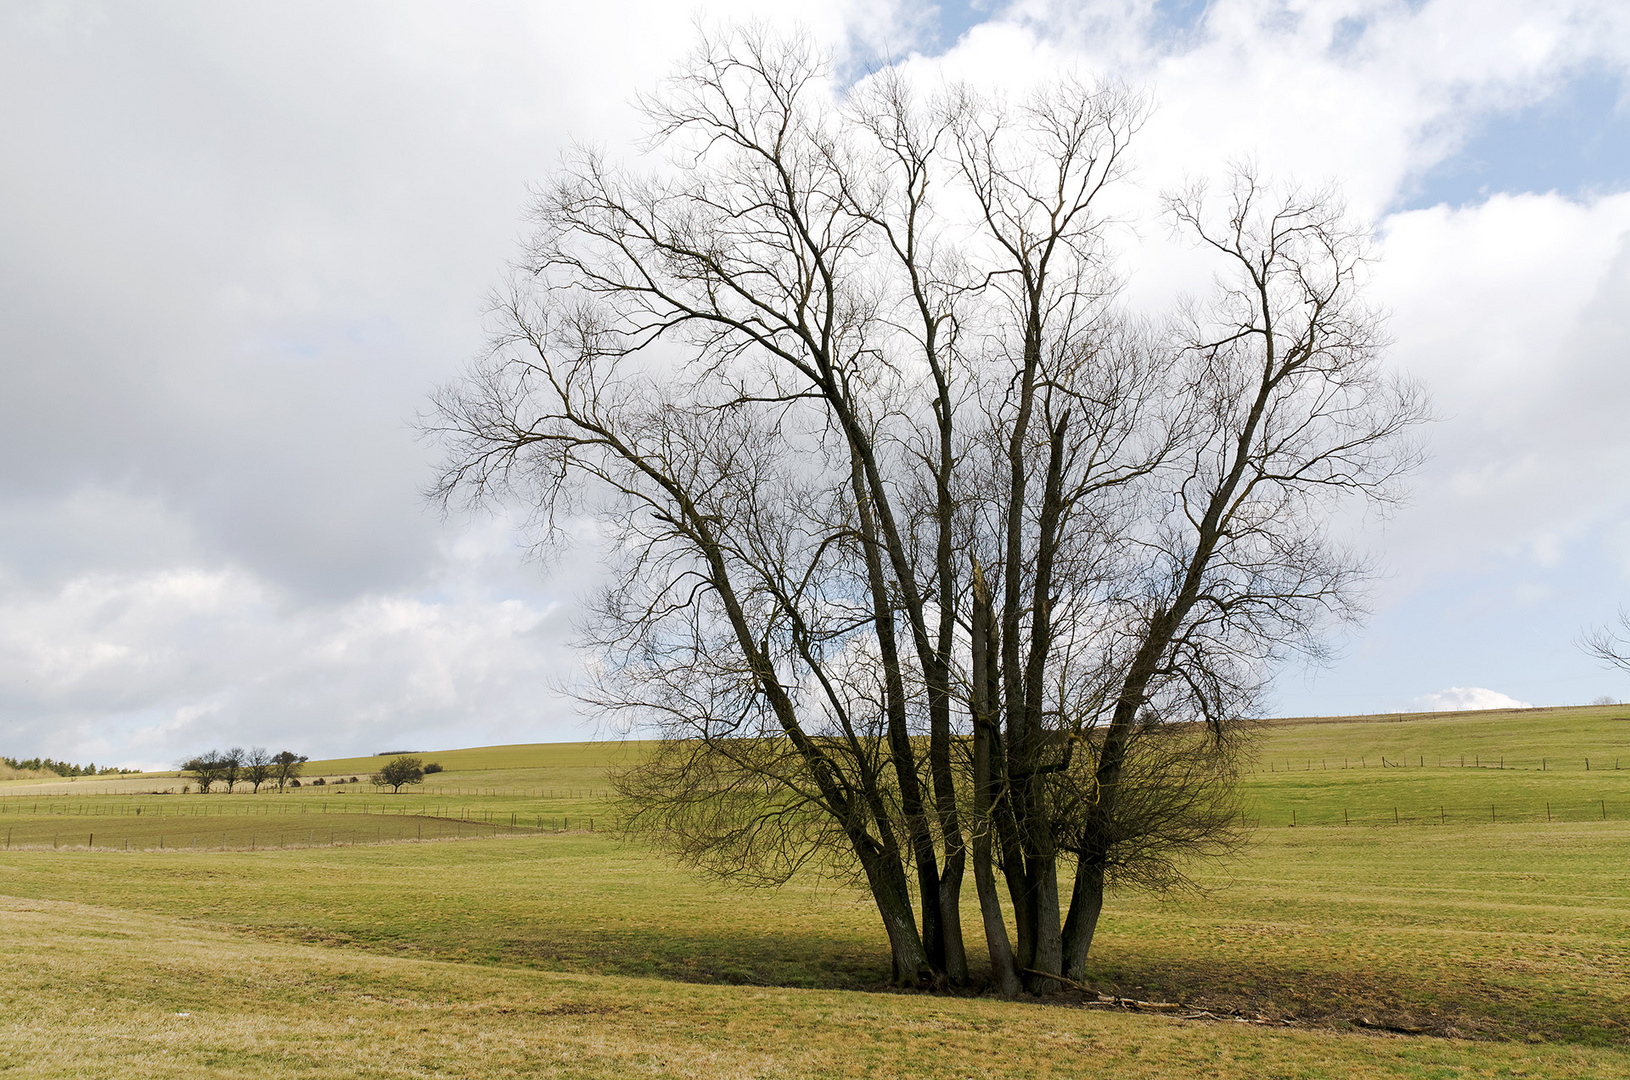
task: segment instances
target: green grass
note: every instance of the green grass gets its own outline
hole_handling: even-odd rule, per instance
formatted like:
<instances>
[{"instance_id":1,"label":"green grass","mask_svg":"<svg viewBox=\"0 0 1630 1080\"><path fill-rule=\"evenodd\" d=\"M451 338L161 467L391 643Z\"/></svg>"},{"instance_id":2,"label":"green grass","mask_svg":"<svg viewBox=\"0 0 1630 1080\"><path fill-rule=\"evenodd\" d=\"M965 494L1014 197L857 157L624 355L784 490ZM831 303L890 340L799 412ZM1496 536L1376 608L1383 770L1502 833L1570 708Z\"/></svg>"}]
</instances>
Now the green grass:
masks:
<instances>
[{"instance_id":1,"label":"green grass","mask_svg":"<svg viewBox=\"0 0 1630 1080\"><path fill-rule=\"evenodd\" d=\"M1567 1045L1534 1046L1287 1030L974 999L757 987L676 985L662 980L492 967L264 940L190 920L123 912L103 905L0 900L0 1073L39 1078L373 1077L388 1078L543 1076L594 1080L625 1077L814 1078L1114 1077L1123 1078L1479 1078L1538 1076L1566 1080L1622 1075L1630 1061L1622 1050Z\"/></svg>"},{"instance_id":2,"label":"green grass","mask_svg":"<svg viewBox=\"0 0 1630 1080\"><path fill-rule=\"evenodd\" d=\"M1425 715L1402 719L1387 717L1276 723L1269 729L1260 760L1246 782L1248 814L1267 825L1303 824L1307 825L1464 824L1630 820L1630 767L1630 733L1630 708L1613 706Z\"/></svg>"},{"instance_id":3,"label":"green grass","mask_svg":"<svg viewBox=\"0 0 1630 1080\"><path fill-rule=\"evenodd\" d=\"M1370 717L1318 718L1279 721L1273 724L1262 767L1270 760L1301 769L1308 760L1348 758L1355 767L1362 756L1374 767L1382 755L1411 764L1457 763L1463 755L1468 766L1478 759L1487 767L1504 758L1507 768L1538 768L1546 761L1551 769L1583 771L1588 757L1595 769L1611 769L1615 760L1630 768L1630 705L1616 705L1416 714L1392 714Z\"/></svg>"},{"instance_id":4,"label":"green grass","mask_svg":"<svg viewBox=\"0 0 1630 1080\"><path fill-rule=\"evenodd\" d=\"M866 899L821 881L756 892L712 884L586 824L609 813L604 776L610 755L637 752L637 744L502 747L425 755L450 764L431 789L393 796L359 784L255 795L150 794L175 781L146 776L99 788L25 781L0 784L0 827L17 841L0 856L0 970L0 1074L176 1076L691 1075L796 1076L1630 1076L1630 792L1624 771L1593 767L1617 748L1616 709L1273 725L1246 792L1255 839L1234 862L1203 868L1198 895L1112 897L1091 959L1090 981L1102 991L1274 1022L1270 1025L1113 1014L1075 1007L884 993L888 950ZM1458 744L1510 753L1504 770L1419 763L1434 748ZM1319 768L1313 751L1365 759L1363 768ZM970 942L982 953L971 890L965 902ZM1369 1027L1417 1029L1437 1037L1377 1036ZM455 829L448 842L417 842L423 828Z\"/></svg>"}]
</instances>

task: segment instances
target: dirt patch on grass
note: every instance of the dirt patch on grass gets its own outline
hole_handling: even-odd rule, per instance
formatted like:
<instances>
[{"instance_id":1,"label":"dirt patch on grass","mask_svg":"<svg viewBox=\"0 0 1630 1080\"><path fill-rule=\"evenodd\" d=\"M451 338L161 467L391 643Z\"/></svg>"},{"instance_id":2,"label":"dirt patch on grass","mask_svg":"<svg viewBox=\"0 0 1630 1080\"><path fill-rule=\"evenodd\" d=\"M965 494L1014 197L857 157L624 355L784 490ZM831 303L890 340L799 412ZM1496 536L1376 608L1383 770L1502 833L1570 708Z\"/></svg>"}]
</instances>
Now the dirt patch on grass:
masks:
<instances>
[{"instance_id":1,"label":"dirt patch on grass","mask_svg":"<svg viewBox=\"0 0 1630 1080\"><path fill-rule=\"evenodd\" d=\"M1568 1002L1548 999L1536 991L1493 982L1468 973L1451 985L1427 985L1358 972L1302 971L1270 964L1251 965L1202 961L1195 963L1122 964L1100 969L1088 983L1102 998L1171 1003L1173 1015L1212 1019L1442 1037L1584 1043L1594 1045L1621 1045L1630 1026L1630 1010L1623 999ZM1089 1007L1103 1007L1103 1003L1078 993L1073 1000Z\"/></svg>"}]
</instances>

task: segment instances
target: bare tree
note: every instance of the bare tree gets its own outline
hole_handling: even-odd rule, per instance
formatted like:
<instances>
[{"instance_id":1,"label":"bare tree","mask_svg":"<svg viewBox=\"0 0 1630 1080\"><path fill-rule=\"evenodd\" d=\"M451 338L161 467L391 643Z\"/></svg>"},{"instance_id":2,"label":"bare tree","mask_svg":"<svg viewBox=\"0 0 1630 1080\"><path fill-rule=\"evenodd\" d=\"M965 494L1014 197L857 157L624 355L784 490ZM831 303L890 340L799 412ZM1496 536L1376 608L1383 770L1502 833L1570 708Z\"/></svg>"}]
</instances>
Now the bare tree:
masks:
<instances>
[{"instance_id":1,"label":"bare tree","mask_svg":"<svg viewBox=\"0 0 1630 1080\"><path fill-rule=\"evenodd\" d=\"M243 756L242 769L242 779L252 784L252 793L258 793L258 789L272 778L276 769L275 757L265 747L253 747Z\"/></svg>"},{"instance_id":2,"label":"bare tree","mask_svg":"<svg viewBox=\"0 0 1630 1080\"><path fill-rule=\"evenodd\" d=\"M1622 671L1630 672L1630 609L1620 608L1616 623L1597 627L1582 633L1577 643L1582 650L1606 664Z\"/></svg>"},{"instance_id":3,"label":"bare tree","mask_svg":"<svg viewBox=\"0 0 1630 1080\"><path fill-rule=\"evenodd\" d=\"M377 787L391 787L394 794L399 792L402 786L423 783L424 769L422 759L416 756L397 756L387 763L379 770L372 774L371 781Z\"/></svg>"},{"instance_id":4,"label":"bare tree","mask_svg":"<svg viewBox=\"0 0 1630 1080\"><path fill-rule=\"evenodd\" d=\"M213 784L222 779L225 768L225 757L219 750L210 750L205 753L186 760L180 764L181 772L191 775L197 781L199 793L208 793Z\"/></svg>"},{"instance_id":5,"label":"bare tree","mask_svg":"<svg viewBox=\"0 0 1630 1080\"><path fill-rule=\"evenodd\" d=\"M1630 608L1621 608L1615 624L1605 625L1583 632L1576 642L1582 650L1606 664L1623 672L1630 673ZM1594 704L1616 704L1618 699L1608 696L1595 699Z\"/></svg>"},{"instance_id":6,"label":"bare tree","mask_svg":"<svg viewBox=\"0 0 1630 1080\"><path fill-rule=\"evenodd\" d=\"M1426 417L1418 392L1380 370L1379 316L1361 302L1362 239L1330 195L1277 188L1242 169L1216 211L1200 189L1167 200L1171 223L1218 258L1224 283L1214 301L1152 326L1120 313L1102 194L1118 182L1145 103L1124 88L1064 80L1010 106L963 89L923 102L896 72L881 72L837 102L810 46L747 31L709 42L646 108L672 167L642 178L584 150L537 196L528 261L495 306L500 328L488 357L437 396L431 428L448 454L435 494L444 501L514 499L535 509L545 542L559 539L562 515L597 514L611 537L609 582L582 623L594 662L583 694L611 717L661 734L658 750L619 776L631 826L698 866L733 879L775 884L811 864L862 882L878 905L900 983L971 979L958 905L971 868L995 984L1006 994L1081 978L1107 886L1182 884L1187 860L1238 841L1234 785L1266 677L1289 651L1317 654L1323 626L1354 614L1365 567L1326 534L1331 508L1350 495L1385 502L1417 457L1407 430Z\"/></svg>"},{"instance_id":7,"label":"bare tree","mask_svg":"<svg viewBox=\"0 0 1630 1080\"><path fill-rule=\"evenodd\" d=\"M227 784L226 791L231 793L242 774L247 756L244 750L240 747L233 747L220 755L219 761L220 769L219 778Z\"/></svg>"},{"instance_id":8,"label":"bare tree","mask_svg":"<svg viewBox=\"0 0 1630 1080\"><path fill-rule=\"evenodd\" d=\"M299 755L287 749L275 755L272 760L274 769L273 777L280 791L300 776L304 765L309 759L304 755Z\"/></svg>"}]
</instances>

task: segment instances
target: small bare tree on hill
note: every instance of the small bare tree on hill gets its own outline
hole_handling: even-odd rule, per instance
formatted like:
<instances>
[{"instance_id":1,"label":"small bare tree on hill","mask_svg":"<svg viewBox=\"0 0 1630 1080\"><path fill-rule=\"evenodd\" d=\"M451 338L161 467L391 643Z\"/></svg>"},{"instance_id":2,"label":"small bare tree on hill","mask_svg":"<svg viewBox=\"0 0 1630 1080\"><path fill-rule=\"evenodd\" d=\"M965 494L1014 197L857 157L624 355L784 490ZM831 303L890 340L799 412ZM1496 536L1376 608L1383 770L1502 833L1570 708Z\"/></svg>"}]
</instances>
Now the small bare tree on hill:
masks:
<instances>
[{"instance_id":1,"label":"small bare tree on hill","mask_svg":"<svg viewBox=\"0 0 1630 1080\"><path fill-rule=\"evenodd\" d=\"M304 765L309 758L284 749L273 757L274 778L279 790L283 791L288 784L296 782L301 773Z\"/></svg>"},{"instance_id":2,"label":"small bare tree on hill","mask_svg":"<svg viewBox=\"0 0 1630 1080\"><path fill-rule=\"evenodd\" d=\"M1167 220L1219 262L1217 295L1154 324L1119 311L1102 194L1120 181L1145 102L1122 87L1063 79L1012 105L962 87L924 101L896 70L879 72L839 98L809 45L748 31L709 41L646 109L672 167L643 177L584 150L536 198L527 262L495 307L500 326L489 356L437 395L433 429L448 454L435 494L444 501L514 499L533 508L549 540L566 514L594 513L612 538L609 580L582 623L595 664L583 695L609 715L660 734L657 750L617 778L633 831L726 878L776 884L811 862L850 874L870 892L888 935L898 983L971 980L959 905L971 870L994 983L1007 995L1082 979L1107 887L1181 884L1188 860L1238 842L1235 778L1251 744L1261 687L1288 653L1318 654L1322 628L1354 614L1366 566L1328 536L1331 510L1349 497L1384 503L1419 457L1407 433L1427 415L1418 391L1380 368L1380 317L1361 300L1364 242L1331 194L1272 185L1245 168L1218 197L1197 188L1167 199Z\"/></svg>"},{"instance_id":3,"label":"small bare tree on hill","mask_svg":"<svg viewBox=\"0 0 1630 1080\"><path fill-rule=\"evenodd\" d=\"M226 768L224 755L219 750L211 750L180 763L181 771L195 779L200 793L208 793L213 784L222 779Z\"/></svg>"},{"instance_id":4,"label":"small bare tree on hill","mask_svg":"<svg viewBox=\"0 0 1630 1080\"><path fill-rule=\"evenodd\" d=\"M219 777L226 785L226 791L230 794L241 777L245 765L246 753L241 747L232 747L219 756L220 769Z\"/></svg>"},{"instance_id":5,"label":"small bare tree on hill","mask_svg":"<svg viewBox=\"0 0 1630 1080\"><path fill-rule=\"evenodd\" d=\"M252 747L244 756L242 767L242 779L251 784L252 793L258 793L258 789L269 781L275 773L276 765L274 756L264 747Z\"/></svg>"},{"instance_id":6,"label":"small bare tree on hill","mask_svg":"<svg viewBox=\"0 0 1630 1080\"><path fill-rule=\"evenodd\" d=\"M371 781L377 787L391 787L394 793L399 793L401 786L417 784L423 782L424 770L422 759L415 756L399 756L386 763L381 769L372 774Z\"/></svg>"}]
</instances>

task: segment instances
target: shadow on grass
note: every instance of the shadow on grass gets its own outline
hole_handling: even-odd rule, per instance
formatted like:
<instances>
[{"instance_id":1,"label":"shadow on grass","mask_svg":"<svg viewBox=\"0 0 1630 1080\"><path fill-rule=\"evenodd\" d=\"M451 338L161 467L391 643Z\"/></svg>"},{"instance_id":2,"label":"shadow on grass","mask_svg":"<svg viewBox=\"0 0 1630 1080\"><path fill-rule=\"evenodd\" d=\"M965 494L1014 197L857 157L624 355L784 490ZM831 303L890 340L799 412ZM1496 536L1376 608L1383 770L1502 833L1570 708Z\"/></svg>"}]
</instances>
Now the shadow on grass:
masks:
<instances>
[{"instance_id":1,"label":"shadow on grass","mask_svg":"<svg viewBox=\"0 0 1630 1080\"><path fill-rule=\"evenodd\" d=\"M1089 987L1118 998L1176 1003L1225 1018L1265 1020L1315 1027L1355 1028L1447 1037L1565 1042L1605 1046L1622 1045L1630 1028L1630 1000L1603 1000L1583 992L1561 996L1489 981L1469 972L1452 984L1359 971L1316 970L1250 959L1202 957L1191 960L1098 959L1089 966ZM488 936L480 940L391 935L378 936L312 931L286 933L260 928L257 932L314 943L409 954L458 962L534 968L540 970L665 979L685 983L871 991L890 991L887 953L807 933L769 931L759 935L601 930ZM1048 999L1062 1006L1081 1005L1093 999L1073 990ZM986 993L987 971L975 969L974 986L955 994Z\"/></svg>"},{"instance_id":2,"label":"shadow on grass","mask_svg":"<svg viewBox=\"0 0 1630 1080\"><path fill-rule=\"evenodd\" d=\"M1582 991L1561 996L1488 979L1467 970L1452 982L1356 970L1311 970L1281 963L1207 957L1189 961L1116 959L1089 964L1089 985L1114 996L1174 1002L1224 1015L1290 1021L1313 1026L1340 1026L1447 1037L1566 1042L1604 1046L1623 1045L1630 1030L1630 1001L1622 996L1610 1001Z\"/></svg>"}]
</instances>

